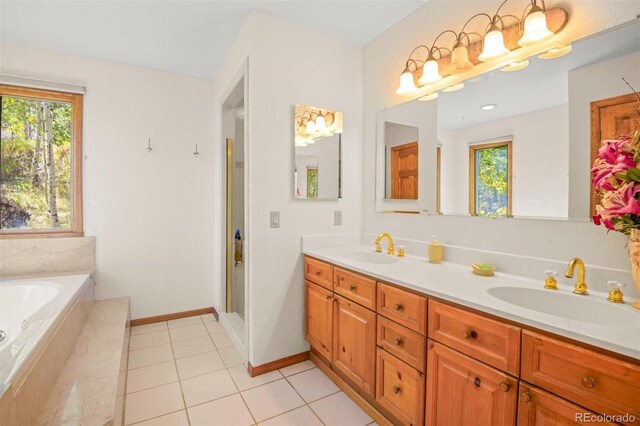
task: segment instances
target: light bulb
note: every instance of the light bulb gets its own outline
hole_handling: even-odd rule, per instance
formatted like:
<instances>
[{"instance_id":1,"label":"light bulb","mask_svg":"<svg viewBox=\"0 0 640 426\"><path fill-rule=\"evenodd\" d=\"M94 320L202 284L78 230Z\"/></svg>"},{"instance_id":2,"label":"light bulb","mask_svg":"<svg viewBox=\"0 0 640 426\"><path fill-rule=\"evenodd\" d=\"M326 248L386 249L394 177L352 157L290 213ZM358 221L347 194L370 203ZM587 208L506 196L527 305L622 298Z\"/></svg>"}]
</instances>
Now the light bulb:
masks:
<instances>
[{"instance_id":1,"label":"light bulb","mask_svg":"<svg viewBox=\"0 0 640 426\"><path fill-rule=\"evenodd\" d=\"M458 42L453 50L451 57L451 65L448 69L448 73L455 74L460 73L473 68L473 64L469 61L468 50L462 42Z\"/></svg>"},{"instance_id":2,"label":"light bulb","mask_svg":"<svg viewBox=\"0 0 640 426\"><path fill-rule=\"evenodd\" d=\"M431 101L437 99L439 96L438 92L435 92L428 95L422 97L417 100L420 101L424 101L422 102Z\"/></svg>"},{"instance_id":3,"label":"light bulb","mask_svg":"<svg viewBox=\"0 0 640 426\"><path fill-rule=\"evenodd\" d=\"M524 61L517 62L513 62L502 68L501 71L508 72L517 71L525 68L529 65L529 61L527 60L522 60Z\"/></svg>"},{"instance_id":4,"label":"light bulb","mask_svg":"<svg viewBox=\"0 0 640 426\"><path fill-rule=\"evenodd\" d=\"M414 76L407 68L403 73L400 78L400 84L397 90L396 89L396 94L401 95L408 95L414 93L417 89L414 82Z\"/></svg>"},{"instance_id":5,"label":"light bulb","mask_svg":"<svg viewBox=\"0 0 640 426\"><path fill-rule=\"evenodd\" d=\"M517 43L521 46L529 46L541 41L547 40L555 34L547 28L546 16L543 10L539 6L534 6L526 17L524 25L524 31L523 35Z\"/></svg>"},{"instance_id":6,"label":"light bulb","mask_svg":"<svg viewBox=\"0 0 640 426\"><path fill-rule=\"evenodd\" d=\"M308 120L306 126L305 132L308 134L312 134L315 133L316 129L315 130L315 125L314 121L310 120Z\"/></svg>"},{"instance_id":7,"label":"light bulb","mask_svg":"<svg viewBox=\"0 0 640 426\"><path fill-rule=\"evenodd\" d=\"M502 57L508 54L509 50L505 47L503 34L497 27L493 26L484 38L484 44L482 53L478 57L479 60L485 62L494 59Z\"/></svg>"},{"instance_id":8,"label":"light bulb","mask_svg":"<svg viewBox=\"0 0 640 426\"><path fill-rule=\"evenodd\" d=\"M315 122L315 126L316 130L320 131L324 131L326 128L326 124L325 117L321 114L316 118Z\"/></svg>"},{"instance_id":9,"label":"light bulb","mask_svg":"<svg viewBox=\"0 0 640 426\"><path fill-rule=\"evenodd\" d=\"M432 57L426 61L423 67L422 75L419 79L419 83L423 85L435 83L443 79L439 72L438 62Z\"/></svg>"}]
</instances>

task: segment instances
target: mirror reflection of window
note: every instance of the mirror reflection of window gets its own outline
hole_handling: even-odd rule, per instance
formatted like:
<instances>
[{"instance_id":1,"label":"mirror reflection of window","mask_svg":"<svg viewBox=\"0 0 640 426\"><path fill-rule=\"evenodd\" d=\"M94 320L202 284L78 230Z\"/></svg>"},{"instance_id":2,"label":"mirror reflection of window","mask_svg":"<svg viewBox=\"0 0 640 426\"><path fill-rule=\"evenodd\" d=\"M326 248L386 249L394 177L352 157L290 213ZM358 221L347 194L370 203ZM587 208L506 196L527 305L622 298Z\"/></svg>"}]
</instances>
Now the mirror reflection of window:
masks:
<instances>
[{"instance_id":1,"label":"mirror reflection of window","mask_svg":"<svg viewBox=\"0 0 640 426\"><path fill-rule=\"evenodd\" d=\"M474 216L489 217L507 217L512 215L511 209L512 199L512 142L507 142L474 145L469 147L470 181L470 214Z\"/></svg>"},{"instance_id":2,"label":"mirror reflection of window","mask_svg":"<svg viewBox=\"0 0 640 426\"><path fill-rule=\"evenodd\" d=\"M307 168L307 198L318 198L318 168Z\"/></svg>"},{"instance_id":3,"label":"mirror reflection of window","mask_svg":"<svg viewBox=\"0 0 640 426\"><path fill-rule=\"evenodd\" d=\"M386 181L386 198L395 199L406 199L413 200L418 198L418 160L419 156L418 141L418 128L397 123L385 122L385 146L387 162L386 167L387 172Z\"/></svg>"}]
</instances>

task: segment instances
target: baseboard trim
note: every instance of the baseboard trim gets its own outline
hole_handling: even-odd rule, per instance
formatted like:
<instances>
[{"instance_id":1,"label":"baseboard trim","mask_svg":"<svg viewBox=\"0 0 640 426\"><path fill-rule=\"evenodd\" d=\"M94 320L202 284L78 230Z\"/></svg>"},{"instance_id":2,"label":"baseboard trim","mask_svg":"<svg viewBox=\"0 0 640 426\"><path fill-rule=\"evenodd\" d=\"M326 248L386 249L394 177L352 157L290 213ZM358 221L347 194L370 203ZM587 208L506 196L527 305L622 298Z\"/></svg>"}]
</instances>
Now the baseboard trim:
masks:
<instances>
[{"instance_id":1,"label":"baseboard trim","mask_svg":"<svg viewBox=\"0 0 640 426\"><path fill-rule=\"evenodd\" d=\"M252 366L250 362L248 365L248 372L252 378L253 377L273 371L282 368L304 361L309 359L310 352L308 351L300 353L257 366Z\"/></svg>"},{"instance_id":2,"label":"baseboard trim","mask_svg":"<svg viewBox=\"0 0 640 426\"><path fill-rule=\"evenodd\" d=\"M199 315L203 315L211 313L218 319L217 311L212 307L209 308L205 308L187 311L173 313L150 317L142 318L135 319L131 320L131 326L136 326L154 323L176 319Z\"/></svg>"},{"instance_id":3,"label":"baseboard trim","mask_svg":"<svg viewBox=\"0 0 640 426\"><path fill-rule=\"evenodd\" d=\"M321 358L312 351L310 354L310 360L338 386L342 391L380 426L393 426L393 423L362 396L358 393L346 382L332 370L330 366Z\"/></svg>"}]
</instances>

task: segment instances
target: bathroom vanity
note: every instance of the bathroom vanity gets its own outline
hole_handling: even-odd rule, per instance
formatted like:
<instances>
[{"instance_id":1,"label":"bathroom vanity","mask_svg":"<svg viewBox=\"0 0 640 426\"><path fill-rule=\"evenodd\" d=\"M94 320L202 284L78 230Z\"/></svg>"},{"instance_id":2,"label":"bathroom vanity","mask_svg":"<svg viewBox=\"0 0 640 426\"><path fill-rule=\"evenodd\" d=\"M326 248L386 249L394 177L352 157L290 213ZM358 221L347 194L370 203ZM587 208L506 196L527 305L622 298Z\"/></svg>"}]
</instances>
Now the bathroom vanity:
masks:
<instances>
[{"instance_id":1,"label":"bathroom vanity","mask_svg":"<svg viewBox=\"0 0 640 426\"><path fill-rule=\"evenodd\" d=\"M598 296L571 296L566 288L556 292L543 289L541 283L512 276L476 277L466 268L454 264L433 265L421 258L414 257L401 259L361 247L352 249L305 249L306 337L311 347L311 359L341 386L379 422L407 425L501 425L570 424L598 420L602 423L640 424L640 313L627 306L587 300ZM565 297L577 297L577 308L568 304L565 317L509 303L502 293L523 290L522 299L535 299L535 291L546 292L562 303ZM591 312L582 317L579 311L583 303ZM606 312L607 319L598 325L598 316Z\"/></svg>"}]
</instances>

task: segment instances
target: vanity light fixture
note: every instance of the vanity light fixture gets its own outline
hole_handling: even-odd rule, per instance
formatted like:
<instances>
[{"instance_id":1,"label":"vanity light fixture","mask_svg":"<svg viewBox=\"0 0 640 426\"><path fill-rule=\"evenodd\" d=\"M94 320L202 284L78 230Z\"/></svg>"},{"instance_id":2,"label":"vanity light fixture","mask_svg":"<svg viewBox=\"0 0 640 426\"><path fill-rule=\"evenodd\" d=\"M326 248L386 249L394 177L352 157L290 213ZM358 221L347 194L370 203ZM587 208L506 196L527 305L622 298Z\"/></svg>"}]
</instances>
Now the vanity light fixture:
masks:
<instances>
[{"instance_id":1,"label":"vanity light fixture","mask_svg":"<svg viewBox=\"0 0 640 426\"><path fill-rule=\"evenodd\" d=\"M550 39L555 34L548 29L545 11L546 7L543 0L541 0L542 7L538 6L536 0L531 0L531 3L524 10L523 15L526 13L528 8L531 7L524 21L524 32L518 43L521 47L530 46L536 43Z\"/></svg>"},{"instance_id":2,"label":"vanity light fixture","mask_svg":"<svg viewBox=\"0 0 640 426\"><path fill-rule=\"evenodd\" d=\"M501 71L507 72L511 72L521 70L525 68L529 65L529 61L527 60L517 62L513 62L506 66L502 68L501 67Z\"/></svg>"},{"instance_id":3,"label":"vanity light fixture","mask_svg":"<svg viewBox=\"0 0 640 426\"><path fill-rule=\"evenodd\" d=\"M296 126L296 136L295 145L302 147L315 143L317 138L330 136L336 133L341 133L342 129L336 127L335 111L315 109L309 107L305 107L306 109L300 114L295 116ZM341 123L336 126L342 127Z\"/></svg>"},{"instance_id":4,"label":"vanity light fixture","mask_svg":"<svg viewBox=\"0 0 640 426\"><path fill-rule=\"evenodd\" d=\"M417 100L420 101L424 101L422 102L431 101L437 99L439 96L438 92L435 92L428 95L422 97Z\"/></svg>"},{"instance_id":5,"label":"vanity light fixture","mask_svg":"<svg viewBox=\"0 0 640 426\"><path fill-rule=\"evenodd\" d=\"M537 56L541 59L553 59L561 57L571 52L572 48L572 47L569 43L568 45L551 49L544 53Z\"/></svg>"},{"instance_id":6,"label":"vanity light fixture","mask_svg":"<svg viewBox=\"0 0 640 426\"><path fill-rule=\"evenodd\" d=\"M509 0L503 0L494 14L478 13L467 20L460 31L446 30L440 33L431 45L419 45L411 51L405 64L396 94L406 96L433 92L442 88L442 79L448 75L462 74L471 70L479 63L489 63L503 61L504 57L521 47L530 47L546 41L564 28L568 19L568 12L558 6L547 10L544 0L528 0L520 17L508 14L500 14L501 9ZM530 49L519 55L514 55L512 62L505 66L500 63L496 64L504 71L515 71L525 68L528 64L528 57L544 52L539 57L546 59L562 56L570 51L570 45L562 48L555 48L547 51ZM489 21L480 33L468 31L467 27L477 18L485 18ZM455 37L451 49L436 45L441 36L450 33ZM419 59L416 53L423 48L427 54ZM484 67L488 71L497 67ZM442 91L452 91L453 87L447 89Z\"/></svg>"},{"instance_id":7,"label":"vanity light fixture","mask_svg":"<svg viewBox=\"0 0 640 426\"><path fill-rule=\"evenodd\" d=\"M464 83L460 83L447 87L441 90L444 92L453 92L461 90L463 87L464 89Z\"/></svg>"},{"instance_id":8,"label":"vanity light fixture","mask_svg":"<svg viewBox=\"0 0 640 426\"><path fill-rule=\"evenodd\" d=\"M495 104L485 104L487 105L482 105L481 108L482 110L487 111L495 109L498 106Z\"/></svg>"}]
</instances>

